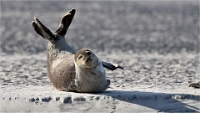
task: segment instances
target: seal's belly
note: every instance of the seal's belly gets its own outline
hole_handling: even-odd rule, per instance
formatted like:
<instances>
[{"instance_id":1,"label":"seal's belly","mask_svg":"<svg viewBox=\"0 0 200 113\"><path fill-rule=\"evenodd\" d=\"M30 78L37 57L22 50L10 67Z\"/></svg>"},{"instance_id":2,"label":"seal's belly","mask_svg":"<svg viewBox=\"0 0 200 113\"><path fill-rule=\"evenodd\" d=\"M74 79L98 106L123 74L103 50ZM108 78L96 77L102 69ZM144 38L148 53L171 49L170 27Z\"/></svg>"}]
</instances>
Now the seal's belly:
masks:
<instances>
[{"instance_id":1,"label":"seal's belly","mask_svg":"<svg viewBox=\"0 0 200 113\"><path fill-rule=\"evenodd\" d=\"M103 92L107 83L105 73L93 73L89 74L79 75L79 79L77 79L76 83L78 87L78 92Z\"/></svg>"},{"instance_id":2,"label":"seal's belly","mask_svg":"<svg viewBox=\"0 0 200 113\"><path fill-rule=\"evenodd\" d=\"M61 58L62 57L60 57L48 64L48 76L51 82L56 89L61 90L70 91L74 91L75 89L75 80L74 82L75 76L75 66L73 61L73 57L75 56L72 55L66 55L67 58L65 58L65 56Z\"/></svg>"}]
</instances>

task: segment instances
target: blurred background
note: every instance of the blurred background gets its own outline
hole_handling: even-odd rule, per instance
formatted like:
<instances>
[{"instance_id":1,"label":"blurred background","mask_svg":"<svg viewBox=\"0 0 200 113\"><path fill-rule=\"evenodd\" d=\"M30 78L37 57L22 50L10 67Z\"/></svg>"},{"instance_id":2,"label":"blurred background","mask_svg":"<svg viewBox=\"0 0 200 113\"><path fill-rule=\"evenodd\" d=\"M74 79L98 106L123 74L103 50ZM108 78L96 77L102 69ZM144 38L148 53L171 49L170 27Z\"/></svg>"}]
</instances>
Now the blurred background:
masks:
<instances>
[{"instance_id":1,"label":"blurred background","mask_svg":"<svg viewBox=\"0 0 200 113\"><path fill-rule=\"evenodd\" d=\"M31 23L35 15L46 26L53 32L57 29L61 19L69 9L74 8L77 10L73 21L66 35L66 39L69 44L77 50L84 47L90 48L92 50L98 52L104 52L108 53L113 52L118 52L138 54L143 53L157 53L162 54L187 52L188 53L197 53L199 49L199 0L194 1L81 1L31 1L1 1L1 39L0 43L1 47L1 53L8 55L17 54L37 54L46 52L47 41L41 37L32 29Z\"/></svg>"}]
</instances>

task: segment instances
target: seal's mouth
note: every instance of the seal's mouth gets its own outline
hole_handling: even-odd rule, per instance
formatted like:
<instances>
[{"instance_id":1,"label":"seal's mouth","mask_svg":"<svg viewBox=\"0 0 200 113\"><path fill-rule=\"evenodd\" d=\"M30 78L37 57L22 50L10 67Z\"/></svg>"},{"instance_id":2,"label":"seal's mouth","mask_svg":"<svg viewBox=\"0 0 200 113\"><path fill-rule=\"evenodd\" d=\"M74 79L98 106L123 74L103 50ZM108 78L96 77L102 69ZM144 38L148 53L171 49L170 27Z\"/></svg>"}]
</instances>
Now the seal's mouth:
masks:
<instances>
[{"instance_id":1,"label":"seal's mouth","mask_svg":"<svg viewBox=\"0 0 200 113\"><path fill-rule=\"evenodd\" d=\"M93 60L89 55L86 59L86 64L91 64L91 63Z\"/></svg>"}]
</instances>

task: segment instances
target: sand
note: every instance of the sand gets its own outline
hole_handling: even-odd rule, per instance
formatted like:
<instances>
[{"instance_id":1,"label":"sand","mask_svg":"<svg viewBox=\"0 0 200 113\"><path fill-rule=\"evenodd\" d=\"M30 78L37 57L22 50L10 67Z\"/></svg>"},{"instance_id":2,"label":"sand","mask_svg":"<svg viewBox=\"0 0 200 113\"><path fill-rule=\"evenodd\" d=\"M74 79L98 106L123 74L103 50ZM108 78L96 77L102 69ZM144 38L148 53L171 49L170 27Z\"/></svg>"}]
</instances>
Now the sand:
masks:
<instances>
[{"instance_id":1,"label":"sand","mask_svg":"<svg viewBox=\"0 0 200 113\"><path fill-rule=\"evenodd\" d=\"M1 65L2 65L1 74L1 111L15 112L19 111L30 112L57 112L61 111L72 112L198 112L199 110L200 89L196 89L188 87L188 82L197 80L199 76L195 75L196 69L196 63L193 55L168 55L170 56L149 55L148 57L140 55L136 56L125 54L122 59L114 53L104 57L103 53L98 55L99 57L109 61L121 63L125 67L124 70L108 71L107 69L107 78L111 80L111 86L105 92L98 94L77 93L60 91L53 88L48 79L46 71L46 59L45 54L31 55L32 56L15 55L15 59L11 56L3 57Z\"/></svg>"},{"instance_id":2,"label":"sand","mask_svg":"<svg viewBox=\"0 0 200 113\"><path fill-rule=\"evenodd\" d=\"M8 1L1 1L1 36L0 81L1 85L0 108L0 112L89 112L122 113L133 112L137 113L142 112L200 112L200 89L188 87L188 84L192 82L198 82L200 77L199 58L199 40L198 36L199 20L199 6L198 1L188 2L175 2L165 1L165 3L160 1L154 2L134 2L130 1L122 2L107 1L89 2L54 2L40 1L36 2L32 1L22 1L18 2ZM119 64L124 67L124 70L119 70L111 71L106 69L107 79L111 79L111 86L105 91L99 94L81 93L59 91L53 88L47 76L46 50L47 42L41 37L35 33L31 27L31 22L35 15L47 26L53 31L56 29L62 16L71 8L77 8L77 13L66 36L67 42L76 49L87 47L91 49L101 60Z\"/></svg>"}]
</instances>

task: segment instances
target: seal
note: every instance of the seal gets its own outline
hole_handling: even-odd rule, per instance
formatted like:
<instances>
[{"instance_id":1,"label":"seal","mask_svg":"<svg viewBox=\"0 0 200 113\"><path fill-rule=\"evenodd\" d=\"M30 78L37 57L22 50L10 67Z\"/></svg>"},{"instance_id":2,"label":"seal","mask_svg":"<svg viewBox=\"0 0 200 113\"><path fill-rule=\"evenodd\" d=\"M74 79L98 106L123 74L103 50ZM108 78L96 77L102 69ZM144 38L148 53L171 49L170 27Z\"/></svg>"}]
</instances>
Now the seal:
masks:
<instances>
[{"instance_id":1,"label":"seal","mask_svg":"<svg viewBox=\"0 0 200 113\"><path fill-rule=\"evenodd\" d=\"M102 64L101 60L99 60L97 56L90 50L86 48L84 48L80 50L75 54L74 63L75 61L75 68L76 72L75 83L77 87L77 91L80 92L85 92L98 93L102 92L108 88L110 84L110 80L106 80L106 74Z\"/></svg>"},{"instance_id":2,"label":"seal","mask_svg":"<svg viewBox=\"0 0 200 113\"><path fill-rule=\"evenodd\" d=\"M82 60L78 61L77 60L75 64L75 59L77 55L77 54L81 54L84 49L79 51L78 52L69 45L65 39L65 36L70 25L72 21L76 11L75 9L72 9L66 13L63 17L55 33L53 33L43 24L42 24L38 18L34 17L34 21L32 21L32 26L36 33L37 33L42 37L47 40L48 40L47 65L47 73L50 80L50 81L56 89L64 91L83 92L101 92L106 89L109 85L105 78L105 71L103 67L108 68L106 69L114 70L118 68L123 69L121 66L114 64L98 60L98 58L90 51L91 55L86 61ZM94 80L95 77L90 79L90 78L86 79L87 77L84 71L82 71L81 67L84 67L80 64L85 63L86 63L85 68L86 66L90 67L86 69L92 69L94 70L92 71L90 70L92 76L92 72L93 72L97 75L94 76L100 76L100 79L96 79ZM95 86L95 87L99 88L98 91L94 89L92 85L94 85L94 81L95 81L101 86ZM94 68L93 66L97 64L101 66L97 66L97 68L93 69ZM87 87L85 88L79 85L86 85ZM85 79L81 79L79 78L83 78L86 77ZM102 70L99 73L98 70ZM77 64L78 66L79 68L77 68ZM85 80L89 80L89 84L88 81ZM91 68L92 65L93 68ZM83 76L85 77L80 77Z\"/></svg>"}]
</instances>

